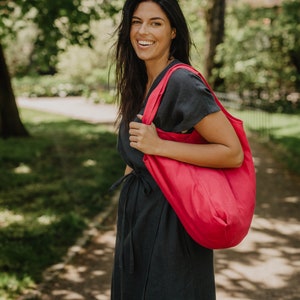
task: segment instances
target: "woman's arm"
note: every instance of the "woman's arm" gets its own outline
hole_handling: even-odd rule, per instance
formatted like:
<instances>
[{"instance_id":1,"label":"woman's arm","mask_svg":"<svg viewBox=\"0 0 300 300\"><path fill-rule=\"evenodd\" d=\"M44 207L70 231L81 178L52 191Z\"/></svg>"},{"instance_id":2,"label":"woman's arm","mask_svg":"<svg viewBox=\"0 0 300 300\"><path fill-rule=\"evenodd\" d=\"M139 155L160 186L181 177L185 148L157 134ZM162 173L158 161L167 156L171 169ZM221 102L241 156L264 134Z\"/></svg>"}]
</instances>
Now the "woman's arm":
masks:
<instances>
[{"instance_id":1,"label":"woman's arm","mask_svg":"<svg viewBox=\"0 0 300 300\"><path fill-rule=\"evenodd\" d=\"M208 144L190 144L164 140L158 137L154 123L153 125L147 125L136 122L131 122L129 127L130 139L130 146L146 154L163 156L188 163L204 167L221 168L230 168L239 167L243 161L243 152L238 138L230 123L224 114L220 111L208 115L195 125L195 128L202 137L207 140Z\"/></svg>"}]
</instances>

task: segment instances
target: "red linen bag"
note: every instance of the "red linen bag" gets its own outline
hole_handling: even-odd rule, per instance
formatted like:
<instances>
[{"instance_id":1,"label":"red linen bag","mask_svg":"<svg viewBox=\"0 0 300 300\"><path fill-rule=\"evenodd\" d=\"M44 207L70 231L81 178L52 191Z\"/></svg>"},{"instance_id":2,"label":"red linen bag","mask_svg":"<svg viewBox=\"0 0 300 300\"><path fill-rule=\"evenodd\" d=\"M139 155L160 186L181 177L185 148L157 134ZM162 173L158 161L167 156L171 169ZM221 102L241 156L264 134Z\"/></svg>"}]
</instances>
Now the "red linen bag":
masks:
<instances>
[{"instance_id":1,"label":"red linen bag","mask_svg":"<svg viewBox=\"0 0 300 300\"><path fill-rule=\"evenodd\" d=\"M216 102L230 122L238 135L244 152L244 161L240 168L224 169L205 168L181 162L164 157L144 154L143 161L177 215L188 234L199 244L210 249L218 249L234 247L241 242L248 233L254 212L256 193L256 181L254 165L250 147L244 130L242 121L234 117L225 109L200 73L189 65L177 64L170 68L164 77L149 97L142 120L143 124L151 124L156 113L169 78L174 71L180 68L185 68L198 75L212 92ZM205 143L196 130L189 134L181 134L170 132L165 132L157 128L158 135L164 139L190 143Z\"/></svg>"}]
</instances>

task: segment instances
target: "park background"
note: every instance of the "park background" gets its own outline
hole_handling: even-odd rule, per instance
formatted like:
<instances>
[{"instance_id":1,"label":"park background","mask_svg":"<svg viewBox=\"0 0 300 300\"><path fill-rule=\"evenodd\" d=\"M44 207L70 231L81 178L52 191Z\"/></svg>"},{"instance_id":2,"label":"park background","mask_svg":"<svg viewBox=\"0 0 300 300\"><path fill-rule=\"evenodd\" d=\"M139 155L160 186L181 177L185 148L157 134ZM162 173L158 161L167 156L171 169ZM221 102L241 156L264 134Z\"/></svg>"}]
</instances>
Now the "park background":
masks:
<instances>
[{"instance_id":1,"label":"park background","mask_svg":"<svg viewBox=\"0 0 300 300\"><path fill-rule=\"evenodd\" d=\"M111 204L111 196L107 192L109 187L123 172L123 165L116 151L116 134L110 124L93 124L58 114L51 114L19 107L17 99L54 99L85 99L87 105L113 104L114 91L114 71L112 46L115 40L114 30L117 26L123 1L88 0L84 1L15 1L0 1L0 134L2 138L0 142L0 299L13 299L35 288L43 279L43 272L50 266L59 262L94 218ZM237 116L243 119L247 128L256 141L264 145L289 173L299 177L300 137L300 53L299 26L300 1L220 1L180 0L193 36L192 62L207 78L225 105ZM299 213L299 194L285 200L293 207L288 209L288 221L295 222ZM291 294L279 299L297 299ZM292 245L297 246L297 238Z\"/></svg>"}]
</instances>

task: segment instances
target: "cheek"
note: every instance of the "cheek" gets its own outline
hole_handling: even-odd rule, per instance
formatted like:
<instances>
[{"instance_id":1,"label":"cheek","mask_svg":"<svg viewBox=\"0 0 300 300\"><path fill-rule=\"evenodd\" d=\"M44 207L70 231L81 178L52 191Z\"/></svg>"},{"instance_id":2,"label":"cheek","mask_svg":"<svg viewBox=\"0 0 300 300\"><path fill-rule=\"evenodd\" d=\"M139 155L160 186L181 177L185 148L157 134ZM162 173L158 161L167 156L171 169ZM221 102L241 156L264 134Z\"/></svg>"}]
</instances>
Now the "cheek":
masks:
<instances>
[{"instance_id":1,"label":"cheek","mask_svg":"<svg viewBox=\"0 0 300 300\"><path fill-rule=\"evenodd\" d=\"M135 40L134 35L135 35L133 30L131 30L130 33L129 38L130 36L130 41L132 46L135 47Z\"/></svg>"},{"instance_id":2,"label":"cheek","mask_svg":"<svg viewBox=\"0 0 300 300\"><path fill-rule=\"evenodd\" d=\"M131 28L129 34L130 40L132 40L133 36L133 30Z\"/></svg>"}]
</instances>

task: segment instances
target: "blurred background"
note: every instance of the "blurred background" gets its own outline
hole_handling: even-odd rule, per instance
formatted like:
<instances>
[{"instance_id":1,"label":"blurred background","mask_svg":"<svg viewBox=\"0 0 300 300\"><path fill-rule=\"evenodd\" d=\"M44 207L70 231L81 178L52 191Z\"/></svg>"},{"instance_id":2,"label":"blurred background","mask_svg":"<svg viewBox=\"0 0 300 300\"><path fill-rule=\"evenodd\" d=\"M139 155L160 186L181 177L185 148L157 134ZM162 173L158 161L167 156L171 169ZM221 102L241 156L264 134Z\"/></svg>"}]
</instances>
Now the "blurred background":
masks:
<instances>
[{"instance_id":1,"label":"blurred background","mask_svg":"<svg viewBox=\"0 0 300 300\"><path fill-rule=\"evenodd\" d=\"M111 198L107 191L111 183L121 176L124 166L116 151L116 132L112 128L113 122L88 122L79 118L70 118L66 112L80 99L81 103L92 106L92 111L100 114L106 106L114 106L114 74L113 47L116 36L114 34L120 18L120 10L124 1L110 0L0 0L0 248L0 299L14 299L29 289L33 289L41 281L44 270L61 259L94 217L111 204ZM211 0L179 0L191 30L194 45L192 51L192 65L203 73L225 106L236 116L243 120L252 140L264 146L281 163L280 167L299 179L300 165L300 2L296 0ZM24 99L32 103L65 100L72 106L63 106L66 115L26 108L18 104ZM299 207L299 195L292 194L286 220L298 221ZM267 299L297 299L292 297Z\"/></svg>"}]
</instances>

